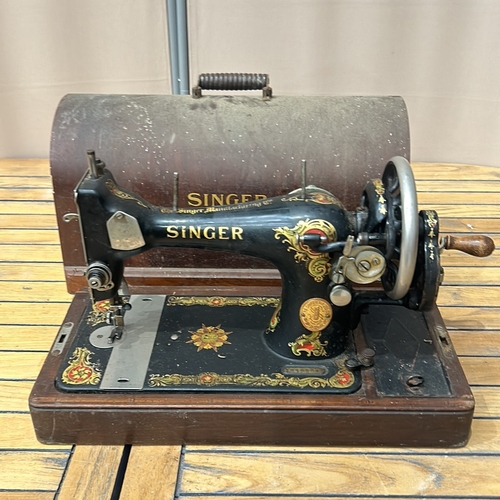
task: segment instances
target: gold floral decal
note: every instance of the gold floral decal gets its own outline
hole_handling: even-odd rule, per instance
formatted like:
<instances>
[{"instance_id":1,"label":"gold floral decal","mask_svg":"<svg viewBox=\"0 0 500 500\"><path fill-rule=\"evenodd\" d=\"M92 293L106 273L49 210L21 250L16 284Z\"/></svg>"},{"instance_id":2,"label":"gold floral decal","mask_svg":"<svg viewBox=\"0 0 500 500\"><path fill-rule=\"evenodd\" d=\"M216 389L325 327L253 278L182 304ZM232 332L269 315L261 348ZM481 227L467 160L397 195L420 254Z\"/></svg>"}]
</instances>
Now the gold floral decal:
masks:
<instances>
[{"instance_id":1,"label":"gold floral decal","mask_svg":"<svg viewBox=\"0 0 500 500\"><path fill-rule=\"evenodd\" d=\"M267 328L265 333L269 333L274 332L276 328L280 321L281 304L281 300L279 300L279 303L274 311L269 324L268 328Z\"/></svg>"},{"instance_id":2,"label":"gold floral decal","mask_svg":"<svg viewBox=\"0 0 500 500\"><path fill-rule=\"evenodd\" d=\"M167 301L167 306L207 306L214 307L237 306L259 306L263 307L268 306L278 306L280 299L275 297L224 297L218 296L206 297L184 296L170 296Z\"/></svg>"},{"instance_id":3,"label":"gold floral decal","mask_svg":"<svg viewBox=\"0 0 500 500\"><path fill-rule=\"evenodd\" d=\"M385 205L386 204L386 200L384 196L385 192L385 188L384 187L381 179L373 179L372 182L374 186L375 192L376 193L378 197L379 207L379 212L383 215L387 214L387 209Z\"/></svg>"},{"instance_id":4,"label":"gold floral decal","mask_svg":"<svg viewBox=\"0 0 500 500\"><path fill-rule=\"evenodd\" d=\"M283 237L282 243L289 244L288 251L295 251L295 261L298 263L304 263L307 268L308 272L317 282L321 282L330 270L329 255L326 253L319 253L314 251L307 245L300 242L300 237L306 234L318 234L326 237L329 242L336 241L336 229L330 222L320 219L307 219L304 221L299 221L296 226L291 229L287 227L278 228L274 229L276 239Z\"/></svg>"},{"instance_id":5,"label":"gold floral decal","mask_svg":"<svg viewBox=\"0 0 500 500\"><path fill-rule=\"evenodd\" d=\"M430 260L434 260L435 256L434 249L435 251L435 246L431 238L435 238L436 236L435 230L437 225L437 221L434 215L434 211L426 211L427 224L430 229L428 233L428 236L430 240L428 244L429 252L429 256Z\"/></svg>"},{"instance_id":6,"label":"gold floral decal","mask_svg":"<svg viewBox=\"0 0 500 500\"><path fill-rule=\"evenodd\" d=\"M108 299L92 303L92 308L87 318L87 324L94 326L98 324L106 321L106 316L108 312L110 307L110 303L109 299Z\"/></svg>"},{"instance_id":7,"label":"gold floral decal","mask_svg":"<svg viewBox=\"0 0 500 500\"><path fill-rule=\"evenodd\" d=\"M150 387L164 387L169 386L192 385L209 387L221 385L235 385L251 387L283 387L306 388L320 389L321 388L348 388L353 384L355 379L353 374L345 368L341 368L335 375L329 378L313 377L287 377L279 373L274 373L270 376L266 375L255 376L247 374L222 375L212 372L206 372L192 375L170 374L166 375L152 374L148 382Z\"/></svg>"},{"instance_id":8,"label":"gold floral decal","mask_svg":"<svg viewBox=\"0 0 500 500\"><path fill-rule=\"evenodd\" d=\"M214 327L212 326L206 326L202 323L202 327L195 332L189 331L191 335L191 339L185 343L192 343L198 347L197 352L206 349L207 350L212 349L217 352L218 348L225 344L232 344L227 341L228 335L233 332L227 332L220 328L220 324Z\"/></svg>"},{"instance_id":9,"label":"gold floral decal","mask_svg":"<svg viewBox=\"0 0 500 500\"><path fill-rule=\"evenodd\" d=\"M85 348L79 347L75 349L69 361L69 364L62 374L62 379L64 383L72 385L96 385L100 382L101 374L97 364L90 362L90 357L93 353Z\"/></svg>"},{"instance_id":10,"label":"gold floral decal","mask_svg":"<svg viewBox=\"0 0 500 500\"><path fill-rule=\"evenodd\" d=\"M107 180L106 185L111 193L116 196L122 199L127 200L133 200L137 202L137 204L145 208L150 208L143 202L130 194L120 190L112 180Z\"/></svg>"},{"instance_id":11,"label":"gold floral decal","mask_svg":"<svg viewBox=\"0 0 500 500\"><path fill-rule=\"evenodd\" d=\"M288 345L291 349L294 355L299 356L303 353L307 353L307 357L314 356L324 356L327 354L324 348L328 343L327 341L322 343L320 339L321 333L320 331L316 332L312 332L309 334L304 334L298 337L294 342L290 342Z\"/></svg>"}]
</instances>

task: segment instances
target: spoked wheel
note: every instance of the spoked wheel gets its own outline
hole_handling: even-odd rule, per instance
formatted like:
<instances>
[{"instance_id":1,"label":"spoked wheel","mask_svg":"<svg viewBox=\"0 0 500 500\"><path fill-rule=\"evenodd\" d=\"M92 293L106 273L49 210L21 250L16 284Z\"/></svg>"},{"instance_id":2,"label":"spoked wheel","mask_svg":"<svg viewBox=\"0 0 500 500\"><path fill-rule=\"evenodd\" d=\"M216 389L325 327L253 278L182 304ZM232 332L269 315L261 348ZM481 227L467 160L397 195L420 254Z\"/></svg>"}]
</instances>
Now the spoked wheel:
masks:
<instances>
[{"instance_id":1,"label":"spoked wheel","mask_svg":"<svg viewBox=\"0 0 500 500\"><path fill-rule=\"evenodd\" d=\"M418 208L415 182L410 164L405 158L397 156L391 159L388 163L382 177L387 203L387 214L385 226L387 270L382 277L382 282L384 289L389 297L396 300L403 298L408 293L413 277L417 258L419 227Z\"/></svg>"}]
</instances>

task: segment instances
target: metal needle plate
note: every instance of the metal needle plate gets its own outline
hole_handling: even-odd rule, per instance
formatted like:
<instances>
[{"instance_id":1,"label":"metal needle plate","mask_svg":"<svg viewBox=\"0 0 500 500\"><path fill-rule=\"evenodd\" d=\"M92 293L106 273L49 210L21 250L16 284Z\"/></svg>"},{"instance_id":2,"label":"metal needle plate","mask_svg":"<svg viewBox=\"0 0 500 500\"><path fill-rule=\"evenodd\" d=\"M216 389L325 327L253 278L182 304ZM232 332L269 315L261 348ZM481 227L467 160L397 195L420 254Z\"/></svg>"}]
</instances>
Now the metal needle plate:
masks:
<instances>
[{"instance_id":1,"label":"metal needle plate","mask_svg":"<svg viewBox=\"0 0 500 500\"><path fill-rule=\"evenodd\" d=\"M100 389L114 389L119 390L142 389L155 342L166 295L158 295L136 296L132 295L130 301L132 309L126 312L124 333L121 339L112 344L112 352L100 385ZM103 327L92 334L90 341L94 344L92 337L100 331L107 328ZM108 334L102 337L107 343Z\"/></svg>"}]
</instances>

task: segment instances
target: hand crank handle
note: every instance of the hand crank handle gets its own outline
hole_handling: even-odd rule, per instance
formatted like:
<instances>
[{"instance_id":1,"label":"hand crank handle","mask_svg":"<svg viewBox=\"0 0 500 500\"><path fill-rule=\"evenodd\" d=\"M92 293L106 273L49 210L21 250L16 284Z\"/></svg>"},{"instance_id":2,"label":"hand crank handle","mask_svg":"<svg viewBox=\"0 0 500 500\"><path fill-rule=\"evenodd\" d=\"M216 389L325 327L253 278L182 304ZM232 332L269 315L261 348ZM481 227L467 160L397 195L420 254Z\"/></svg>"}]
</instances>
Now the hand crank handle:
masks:
<instances>
[{"instance_id":1,"label":"hand crank handle","mask_svg":"<svg viewBox=\"0 0 500 500\"><path fill-rule=\"evenodd\" d=\"M448 235L441 238L440 248L458 250L476 257L486 257L492 254L495 248L495 243L490 237L482 235L471 235L455 237L455 236Z\"/></svg>"}]
</instances>

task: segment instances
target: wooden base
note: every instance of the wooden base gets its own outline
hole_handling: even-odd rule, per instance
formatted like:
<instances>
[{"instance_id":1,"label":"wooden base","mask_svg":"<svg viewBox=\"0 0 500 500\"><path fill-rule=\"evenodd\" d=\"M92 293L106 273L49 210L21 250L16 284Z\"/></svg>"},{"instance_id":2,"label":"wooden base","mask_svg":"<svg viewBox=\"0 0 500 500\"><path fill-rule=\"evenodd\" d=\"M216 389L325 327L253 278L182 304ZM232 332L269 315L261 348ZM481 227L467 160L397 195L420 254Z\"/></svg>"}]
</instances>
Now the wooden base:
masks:
<instances>
[{"instance_id":1,"label":"wooden base","mask_svg":"<svg viewBox=\"0 0 500 500\"><path fill-rule=\"evenodd\" d=\"M435 308L424 316L450 387L451 397L389 397L378 393L372 368L363 369L363 387L355 393L348 395L315 394L202 392L161 394L140 392L75 394L60 392L53 386L63 355L54 353L49 355L35 384L29 402L33 422L38 439L46 444L63 443L88 444L234 444L318 446L322 445L436 447L462 446L467 442L474 408L474 401L438 310ZM88 294L78 293L74 299L64 321L78 324L88 301Z\"/></svg>"}]
</instances>

